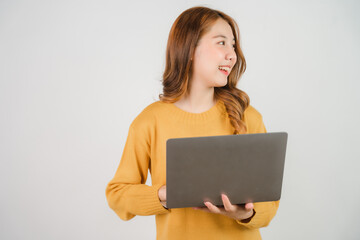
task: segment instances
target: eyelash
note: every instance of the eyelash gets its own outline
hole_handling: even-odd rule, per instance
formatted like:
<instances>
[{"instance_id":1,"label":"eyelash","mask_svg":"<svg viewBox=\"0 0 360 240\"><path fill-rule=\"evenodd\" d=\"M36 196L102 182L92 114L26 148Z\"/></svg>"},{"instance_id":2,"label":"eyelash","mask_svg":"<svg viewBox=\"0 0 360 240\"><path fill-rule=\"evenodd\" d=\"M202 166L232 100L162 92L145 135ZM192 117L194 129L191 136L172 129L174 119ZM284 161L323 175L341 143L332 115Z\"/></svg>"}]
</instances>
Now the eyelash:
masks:
<instances>
[{"instance_id":1,"label":"eyelash","mask_svg":"<svg viewBox=\"0 0 360 240\"><path fill-rule=\"evenodd\" d=\"M218 42L221 43L225 43L225 41L220 41L222 42ZM234 49L236 46L236 44L234 44L233 47Z\"/></svg>"}]
</instances>

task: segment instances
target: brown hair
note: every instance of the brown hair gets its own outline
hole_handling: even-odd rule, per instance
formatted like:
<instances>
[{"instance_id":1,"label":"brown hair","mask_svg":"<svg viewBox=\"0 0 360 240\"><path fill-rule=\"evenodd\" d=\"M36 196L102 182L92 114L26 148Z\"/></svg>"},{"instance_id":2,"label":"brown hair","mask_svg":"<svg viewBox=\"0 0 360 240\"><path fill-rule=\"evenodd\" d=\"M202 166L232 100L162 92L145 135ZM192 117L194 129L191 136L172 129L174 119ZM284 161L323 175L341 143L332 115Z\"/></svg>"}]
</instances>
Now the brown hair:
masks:
<instances>
[{"instance_id":1,"label":"brown hair","mask_svg":"<svg viewBox=\"0 0 360 240\"><path fill-rule=\"evenodd\" d=\"M239 44L239 29L236 23L231 17L220 11L204 7L193 7L180 14L173 24L169 34L166 52L166 64L162 82L163 86L163 94L159 95L160 101L172 103L177 101L188 91L190 78L192 71L192 61L190 60L194 55L195 49L199 41L204 34L208 32L211 27L217 19L221 18L228 22L232 30L235 40L235 52L237 57L237 61L228 77L228 83L222 87L215 87L214 94L216 99L224 102L231 124L235 129L234 134L238 134L242 132L246 133L246 127L243 121L244 113L245 109L249 106L250 101L248 95L243 91L236 88L237 83L244 72L246 68L246 62Z\"/></svg>"}]
</instances>

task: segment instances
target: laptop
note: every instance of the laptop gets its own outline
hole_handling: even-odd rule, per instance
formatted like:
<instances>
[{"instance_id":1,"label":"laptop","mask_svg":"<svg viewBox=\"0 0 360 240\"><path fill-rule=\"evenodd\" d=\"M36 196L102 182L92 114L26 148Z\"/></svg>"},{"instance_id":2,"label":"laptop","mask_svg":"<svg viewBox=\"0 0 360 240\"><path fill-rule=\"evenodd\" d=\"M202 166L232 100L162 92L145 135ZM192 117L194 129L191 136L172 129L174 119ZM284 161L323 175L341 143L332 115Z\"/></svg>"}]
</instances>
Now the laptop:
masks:
<instances>
[{"instance_id":1,"label":"laptop","mask_svg":"<svg viewBox=\"0 0 360 240\"><path fill-rule=\"evenodd\" d=\"M222 193L226 194L229 198L232 204L241 204L253 202L275 201L280 199L282 184L287 141L287 132L274 132L272 133L266 133L231 135L202 137L182 138L176 138L168 139L166 145L166 192L167 196L166 207L171 208L200 207L204 207L204 201L209 201L213 204L219 206L223 205L221 198Z\"/></svg>"}]
</instances>

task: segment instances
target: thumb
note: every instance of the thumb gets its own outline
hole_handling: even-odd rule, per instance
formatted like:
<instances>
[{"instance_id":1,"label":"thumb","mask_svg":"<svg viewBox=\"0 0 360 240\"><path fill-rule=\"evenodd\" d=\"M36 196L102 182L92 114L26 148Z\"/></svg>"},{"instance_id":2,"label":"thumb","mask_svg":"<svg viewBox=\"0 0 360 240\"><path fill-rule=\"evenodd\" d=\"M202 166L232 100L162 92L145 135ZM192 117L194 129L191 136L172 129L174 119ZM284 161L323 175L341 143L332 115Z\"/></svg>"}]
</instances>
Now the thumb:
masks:
<instances>
[{"instance_id":1,"label":"thumb","mask_svg":"<svg viewBox=\"0 0 360 240\"><path fill-rule=\"evenodd\" d=\"M252 203L246 203L245 205L245 209L249 211L253 209L254 208L254 204Z\"/></svg>"}]
</instances>

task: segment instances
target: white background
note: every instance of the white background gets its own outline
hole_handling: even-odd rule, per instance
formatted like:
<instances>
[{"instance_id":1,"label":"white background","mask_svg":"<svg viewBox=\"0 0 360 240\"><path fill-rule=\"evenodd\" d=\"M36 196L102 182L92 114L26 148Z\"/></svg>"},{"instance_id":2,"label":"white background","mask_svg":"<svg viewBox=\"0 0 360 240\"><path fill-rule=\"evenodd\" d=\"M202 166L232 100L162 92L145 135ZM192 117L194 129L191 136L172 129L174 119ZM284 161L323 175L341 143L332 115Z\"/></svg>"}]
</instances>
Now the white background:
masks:
<instances>
[{"instance_id":1,"label":"white background","mask_svg":"<svg viewBox=\"0 0 360 240\"><path fill-rule=\"evenodd\" d=\"M171 25L181 12L198 4L221 10L233 17L239 23L242 45L248 66L239 86L250 95L252 105L262 113L268 131L287 131L289 135L282 199L277 215L268 227L261 230L264 239L359 239L360 207L360 168L359 125L360 119L359 74L360 52L360 5L358 1L249 1L118 1L79 1L32 1L0 0L0 184L0 239L155 239L154 216L142 217L138 216L127 222L120 220L106 204L105 185L111 180L119 163L130 123L142 109L157 99L162 88L160 82L164 68L166 43Z\"/></svg>"}]
</instances>

